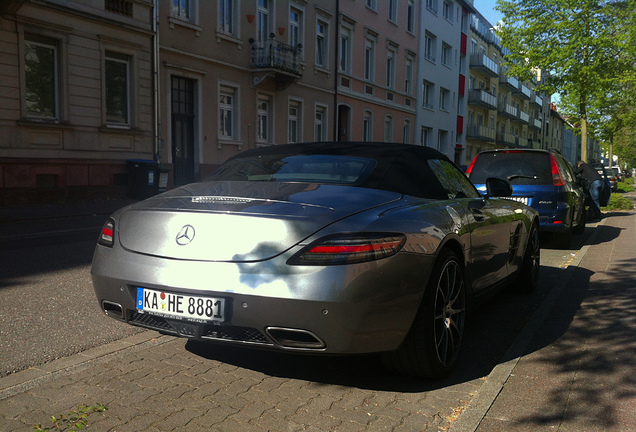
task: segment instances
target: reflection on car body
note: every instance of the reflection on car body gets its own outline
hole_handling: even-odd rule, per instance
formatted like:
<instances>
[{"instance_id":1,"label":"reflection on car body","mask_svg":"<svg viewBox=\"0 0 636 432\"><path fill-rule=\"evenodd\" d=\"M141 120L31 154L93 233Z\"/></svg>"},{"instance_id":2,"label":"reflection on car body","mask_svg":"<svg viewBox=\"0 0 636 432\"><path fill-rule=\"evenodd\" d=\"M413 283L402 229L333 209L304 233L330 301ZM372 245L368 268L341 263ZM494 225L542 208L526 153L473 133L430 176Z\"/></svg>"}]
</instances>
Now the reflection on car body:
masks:
<instances>
[{"instance_id":1,"label":"reflection on car body","mask_svg":"<svg viewBox=\"0 0 636 432\"><path fill-rule=\"evenodd\" d=\"M103 312L116 319L169 334L201 340L297 352L331 354L380 353L386 365L396 372L436 378L446 375L455 364L464 333L466 306L514 280L525 290L535 289L539 268L538 214L523 203L490 197L510 195L510 186L505 180L489 179L490 195L482 195L447 157L432 149L412 145L361 143L306 143L249 150L229 159L208 179L172 190L117 211L104 227L94 254L92 276L96 295Z\"/></svg>"}]
</instances>

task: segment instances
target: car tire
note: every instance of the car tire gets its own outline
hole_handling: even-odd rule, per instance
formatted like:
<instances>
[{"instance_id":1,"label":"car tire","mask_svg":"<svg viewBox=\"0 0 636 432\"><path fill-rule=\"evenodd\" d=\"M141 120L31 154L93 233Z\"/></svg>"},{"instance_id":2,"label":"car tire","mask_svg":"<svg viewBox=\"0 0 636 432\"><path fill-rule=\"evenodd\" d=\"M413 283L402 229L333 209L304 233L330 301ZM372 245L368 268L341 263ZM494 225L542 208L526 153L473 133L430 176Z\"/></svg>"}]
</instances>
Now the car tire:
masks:
<instances>
[{"instance_id":1,"label":"car tire","mask_svg":"<svg viewBox=\"0 0 636 432\"><path fill-rule=\"evenodd\" d=\"M555 234L556 238L556 244L557 248L562 249L568 249L570 246L572 238L572 227L568 227L565 232Z\"/></svg>"},{"instance_id":2,"label":"car tire","mask_svg":"<svg viewBox=\"0 0 636 432\"><path fill-rule=\"evenodd\" d=\"M578 235L583 233L584 231L587 220L587 211L585 207L583 207L579 220L579 222L576 227L573 228L573 234Z\"/></svg>"},{"instance_id":3,"label":"car tire","mask_svg":"<svg viewBox=\"0 0 636 432\"><path fill-rule=\"evenodd\" d=\"M444 378L455 366L463 337L466 312L466 288L463 263L451 249L443 249L436 261L436 267L432 274L417 315L408 334L398 350L383 354L382 359L386 367L397 373L432 379Z\"/></svg>"},{"instance_id":4,"label":"car tire","mask_svg":"<svg viewBox=\"0 0 636 432\"><path fill-rule=\"evenodd\" d=\"M531 227L528 236L528 240L521 267L519 273L517 286L520 292L527 293L531 293L535 291L538 285L540 264L540 241L538 225L535 221Z\"/></svg>"}]
</instances>

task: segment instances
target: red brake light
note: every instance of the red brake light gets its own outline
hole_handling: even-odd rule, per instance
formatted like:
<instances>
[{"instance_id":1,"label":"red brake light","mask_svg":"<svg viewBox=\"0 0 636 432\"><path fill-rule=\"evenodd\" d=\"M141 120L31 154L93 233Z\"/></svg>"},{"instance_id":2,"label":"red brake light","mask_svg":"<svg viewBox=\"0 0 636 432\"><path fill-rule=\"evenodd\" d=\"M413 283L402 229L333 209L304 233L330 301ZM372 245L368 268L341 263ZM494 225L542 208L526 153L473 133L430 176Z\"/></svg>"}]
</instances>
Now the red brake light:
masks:
<instances>
[{"instance_id":1,"label":"red brake light","mask_svg":"<svg viewBox=\"0 0 636 432\"><path fill-rule=\"evenodd\" d=\"M306 247L287 262L292 265L341 265L358 263L382 259L395 255L402 248L407 238L402 234L378 233L345 234L330 236L320 239Z\"/></svg>"},{"instance_id":2,"label":"red brake light","mask_svg":"<svg viewBox=\"0 0 636 432\"><path fill-rule=\"evenodd\" d=\"M565 183L562 177L555 157L551 154L550 155L551 168L553 185L556 186L561 186L565 185Z\"/></svg>"},{"instance_id":3,"label":"red brake light","mask_svg":"<svg viewBox=\"0 0 636 432\"><path fill-rule=\"evenodd\" d=\"M104 224L98 240L98 244L109 247L112 247L114 243L114 223L111 219Z\"/></svg>"}]
</instances>

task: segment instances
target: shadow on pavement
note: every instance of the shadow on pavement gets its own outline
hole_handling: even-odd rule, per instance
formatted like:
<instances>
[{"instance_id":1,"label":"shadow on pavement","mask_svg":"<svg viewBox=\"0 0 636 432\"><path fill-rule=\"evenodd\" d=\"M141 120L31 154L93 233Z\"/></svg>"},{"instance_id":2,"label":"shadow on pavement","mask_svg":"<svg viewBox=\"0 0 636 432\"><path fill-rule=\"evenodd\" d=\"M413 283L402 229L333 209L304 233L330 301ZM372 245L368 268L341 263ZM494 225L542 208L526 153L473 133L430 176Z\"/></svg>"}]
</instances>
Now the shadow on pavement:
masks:
<instances>
[{"instance_id":1,"label":"shadow on pavement","mask_svg":"<svg viewBox=\"0 0 636 432\"><path fill-rule=\"evenodd\" d=\"M555 305L554 314L528 347L528 367L544 371L550 387L549 397L530 414L516 421L520 425L540 426L568 421L592 421L599 430L608 429L619 424L618 417L634 411L633 401L636 394L636 316L636 288L634 281L636 258L619 261L620 270L613 274L602 277L582 268L577 269L573 279ZM530 354L542 350L540 357Z\"/></svg>"}]
</instances>

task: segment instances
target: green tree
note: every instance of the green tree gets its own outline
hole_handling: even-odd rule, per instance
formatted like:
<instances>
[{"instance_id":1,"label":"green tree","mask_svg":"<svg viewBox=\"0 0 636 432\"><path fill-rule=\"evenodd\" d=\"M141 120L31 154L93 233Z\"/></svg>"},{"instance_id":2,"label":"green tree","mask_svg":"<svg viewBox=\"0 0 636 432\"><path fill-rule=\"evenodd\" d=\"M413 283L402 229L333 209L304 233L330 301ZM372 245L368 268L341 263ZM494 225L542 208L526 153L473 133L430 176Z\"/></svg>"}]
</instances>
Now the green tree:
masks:
<instances>
[{"instance_id":1,"label":"green tree","mask_svg":"<svg viewBox=\"0 0 636 432\"><path fill-rule=\"evenodd\" d=\"M618 81L624 80L631 62L630 55L625 54L630 50L631 25L634 21L634 0L616 1L606 0L499 0L497 8L504 15L503 24L498 31L502 45L510 51L506 58L507 73L525 80L531 79L535 71L540 69L545 78L538 88L548 93L559 93L567 100L565 115L578 121L581 135L581 159L588 161L587 146L590 123L589 110L598 118L603 110L601 96Z\"/></svg>"}]
</instances>

